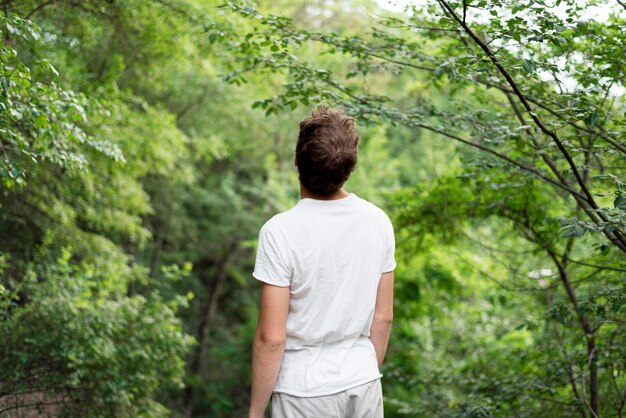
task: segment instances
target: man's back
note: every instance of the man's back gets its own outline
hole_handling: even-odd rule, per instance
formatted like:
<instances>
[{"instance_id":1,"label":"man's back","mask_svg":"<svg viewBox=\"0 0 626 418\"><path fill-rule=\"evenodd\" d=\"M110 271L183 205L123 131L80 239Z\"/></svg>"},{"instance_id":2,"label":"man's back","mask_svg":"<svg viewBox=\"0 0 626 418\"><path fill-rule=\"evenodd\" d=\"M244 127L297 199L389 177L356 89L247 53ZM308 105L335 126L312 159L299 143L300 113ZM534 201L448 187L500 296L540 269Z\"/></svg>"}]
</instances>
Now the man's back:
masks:
<instances>
[{"instance_id":1,"label":"man's back","mask_svg":"<svg viewBox=\"0 0 626 418\"><path fill-rule=\"evenodd\" d=\"M366 201L342 189L357 164L359 135L353 119L343 111L322 105L300 123L294 158L298 170L301 199L295 207L272 218L262 227L259 238L254 276L262 282L259 306L259 317L252 350L252 382L249 418L263 417L268 401L272 398L272 418L308 418L320 416L327 418L383 418L383 402L379 368L385 358L393 317L394 251L395 247L392 224L383 211Z\"/></svg>"},{"instance_id":2,"label":"man's back","mask_svg":"<svg viewBox=\"0 0 626 418\"><path fill-rule=\"evenodd\" d=\"M301 199L295 207L272 218L261 230L254 277L272 285L290 287L289 313L287 318L285 352L274 392L285 393L297 396L321 396L339 392L380 377L375 351L369 336L376 300L377 288L382 272L394 270L393 248L393 229L387 216L377 207L353 194L334 200Z\"/></svg>"}]
</instances>

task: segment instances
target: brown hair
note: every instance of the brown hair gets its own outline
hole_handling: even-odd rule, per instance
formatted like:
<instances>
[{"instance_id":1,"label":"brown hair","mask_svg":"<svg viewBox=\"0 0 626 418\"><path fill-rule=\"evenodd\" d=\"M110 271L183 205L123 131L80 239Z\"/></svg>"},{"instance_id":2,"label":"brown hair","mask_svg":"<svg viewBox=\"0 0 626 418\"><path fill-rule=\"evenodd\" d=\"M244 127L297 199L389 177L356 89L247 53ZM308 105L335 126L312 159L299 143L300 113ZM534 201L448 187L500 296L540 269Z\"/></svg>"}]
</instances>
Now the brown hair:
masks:
<instances>
[{"instance_id":1,"label":"brown hair","mask_svg":"<svg viewBox=\"0 0 626 418\"><path fill-rule=\"evenodd\" d=\"M300 123L300 129L296 149L297 166L301 183L310 191L321 195L328 195L341 188L352 172L358 160L357 148L359 139L358 131L353 119L346 114L343 110L330 108L321 104L312 114Z\"/></svg>"}]
</instances>

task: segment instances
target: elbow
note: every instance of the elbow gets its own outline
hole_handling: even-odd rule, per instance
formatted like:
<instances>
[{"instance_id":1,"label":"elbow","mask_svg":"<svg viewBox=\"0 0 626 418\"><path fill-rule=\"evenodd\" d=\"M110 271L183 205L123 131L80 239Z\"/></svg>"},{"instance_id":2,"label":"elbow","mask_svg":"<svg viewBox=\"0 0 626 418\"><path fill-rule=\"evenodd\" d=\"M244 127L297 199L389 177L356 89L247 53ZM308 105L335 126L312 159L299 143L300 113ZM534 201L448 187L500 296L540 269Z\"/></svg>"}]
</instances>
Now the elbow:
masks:
<instances>
[{"instance_id":1,"label":"elbow","mask_svg":"<svg viewBox=\"0 0 626 418\"><path fill-rule=\"evenodd\" d=\"M270 351L278 351L284 349L286 340L285 334L281 334L257 333L255 340L255 346L261 346L268 349Z\"/></svg>"},{"instance_id":2,"label":"elbow","mask_svg":"<svg viewBox=\"0 0 626 418\"><path fill-rule=\"evenodd\" d=\"M393 322L393 316L392 312L387 314L383 314L375 315L374 320L378 324L387 326L391 326Z\"/></svg>"}]
</instances>

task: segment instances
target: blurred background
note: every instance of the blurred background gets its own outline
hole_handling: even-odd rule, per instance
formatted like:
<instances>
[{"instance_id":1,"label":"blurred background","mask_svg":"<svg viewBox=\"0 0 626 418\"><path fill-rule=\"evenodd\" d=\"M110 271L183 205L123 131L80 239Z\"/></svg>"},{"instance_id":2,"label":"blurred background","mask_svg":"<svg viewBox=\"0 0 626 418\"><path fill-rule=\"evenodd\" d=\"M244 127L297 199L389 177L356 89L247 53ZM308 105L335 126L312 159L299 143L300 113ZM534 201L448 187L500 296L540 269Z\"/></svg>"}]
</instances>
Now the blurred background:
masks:
<instances>
[{"instance_id":1,"label":"blurred background","mask_svg":"<svg viewBox=\"0 0 626 418\"><path fill-rule=\"evenodd\" d=\"M357 119L361 135L359 164L345 188L383 207L395 224L397 250L395 317L388 355L382 369L386 417L621 417L626 415L626 105L624 99L626 43L626 4L620 0L449 1L281 0L252 2L200 0L1 0L0 17L0 416L161 417L245 417L250 385L250 349L257 318L258 282L251 277L258 231L269 217L294 205L299 199L298 177L292 162L299 122L319 103L342 107Z\"/></svg>"}]
</instances>

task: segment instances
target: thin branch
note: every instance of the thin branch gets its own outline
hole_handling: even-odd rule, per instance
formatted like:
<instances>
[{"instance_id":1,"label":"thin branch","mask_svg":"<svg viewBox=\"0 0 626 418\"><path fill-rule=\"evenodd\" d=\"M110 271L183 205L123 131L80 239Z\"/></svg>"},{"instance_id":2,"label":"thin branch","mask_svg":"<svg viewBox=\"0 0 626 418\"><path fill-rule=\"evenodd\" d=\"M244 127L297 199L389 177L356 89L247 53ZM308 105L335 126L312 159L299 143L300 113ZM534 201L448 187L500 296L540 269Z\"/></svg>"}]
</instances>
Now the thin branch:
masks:
<instances>
[{"instance_id":1,"label":"thin branch","mask_svg":"<svg viewBox=\"0 0 626 418\"><path fill-rule=\"evenodd\" d=\"M496 278L492 275L487 272L481 269L474 264L463 257L457 252L451 253L457 257L455 258L464 264L471 269L483 276L487 279L493 282L500 287L505 290L513 292L545 292L546 290L553 289L557 287L557 285L552 285L547 288L538 288L520 287L510 286L504 283L503 281ZM516 272L510 271L513 277L517 276ZM504 267L508 269L508 265Z\"/></svg>"},{"instance_id":2,"label":"thin branch","mask_svg":"<svg viewBox=\"0 0 626 418\"><path fill-rule=\"evenodd\" d=\"M209 86L205 86L202 90L201 94L198 95L195 99L190 101L180 110L176 114L176 120L179 121L193 108L202 104L207 98L207 94L209 90Z\"/></svg>"},{"instance_id":3,"label":"thin branch","mask_svg":"<svg viewBox=\"0 0 626 418\"><path fill-rule=\"evenodd\" d=\"M604 270L608 270L620 272L626 272L626 269L610 266L606 266L593 264L575 260L570 259L569 262L580 265L597 268Z\"/></svg>"},{"instance_id":4,"label":"thin branch","mask_svg":"<svg viewBox=\"0 0 626 418\"><path fill-rule=\"evenodd\" d=\"M428 67L419 65L404 61L398 60L381 55L374 52L368 48L363 47L357 50L357 51L362 54L402 66L432 72L437 69L434 67ZM310 35L309 39L313 41L318 42L325 44L334 46L338 48L344 48L344 45L340 43L332 41L322 34L316 33ZM285 33L295 36L297 34L291 31L284 30Z\"/></svg>"},{"instance_id":5,"label":"thin branch","mask_svg":"<svg viewBox=\"0 0 626 418\"><path fill-rule=\"evenodd\" d=\"M404 25L407 27L413 29L418 29L435 32L451 32L456 33L459 31L454 29L449 29L433 27L427 27L415 25Z\"/></svg>"},{"instance_id":6,"label":"thin branch","mask_svg":"<svg viewBox=\"0 0 626 418\"><path fill-rule=\"evenodd\" d=\"M490 252L496 252L504 254L521 255L532 254L537 250L531 249L521 250L517 250L503 249L505 248L491 246L484 243L478 239L473 237L464 231L460 232L468 239L474 243L487 250Z\"/></svg>"},{"instance_id":7,"label":"thin branch","mask_svg":"<svg viewBox=\"0 0 626 418\"><path fill-rule=\"evenodd\" d=\"M43 8L49 5L53 4L57 2L57 0L51 0L42 3L37 6L28 13L25 18L26 20L30 20L33 14L34 14Z\"/></svg>"}]
</instances>

